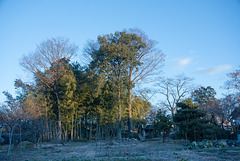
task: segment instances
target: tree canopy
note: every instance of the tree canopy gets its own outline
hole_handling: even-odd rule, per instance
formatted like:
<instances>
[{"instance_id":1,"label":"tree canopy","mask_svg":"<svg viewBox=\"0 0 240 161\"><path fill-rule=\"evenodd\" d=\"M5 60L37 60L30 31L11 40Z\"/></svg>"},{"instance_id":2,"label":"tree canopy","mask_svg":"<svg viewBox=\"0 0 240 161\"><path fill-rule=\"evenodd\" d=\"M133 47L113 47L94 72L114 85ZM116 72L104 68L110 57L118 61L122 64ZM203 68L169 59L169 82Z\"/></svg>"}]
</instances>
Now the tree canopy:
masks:
<instances>
[{"instance_id":1,"label":"tree canopy","mask_svg":"<svg viewBox=\"0 0 240 161\"><path fill-rule=\"evenodd\" d=\"M183 138L189 139L191 141L195 140L196 141L200 140L203 136L203 132L207 124L207 122L204 117L207 114L203 111L201 111L197 109L198 105L191 102L193 101L190 98L178 103L177 106L180 108L174 116L173 119L176 124L179 128L179 130L178 135Z\"/></svg>"},{"instance_id":2,"label":"tree canopy","mask_svg":"<svg viewBox=\"0 0 240 161\"><path fill-rule=\"evenodd\" d=\"M239 69L233 72L228 74L229 78L225 85L227 89L231 89L235 92L227 95L222 99L215 98L216 92L211 86L194 88L192 82L193 79L183 74L177 75L173 77L164 78L161 72L165 56L159 48L157 42L151 39L143 32L137 29L130 29L99 36L94 40L85 45L84 54L90 60L86 66L82 66L79 62L73 62L73 58L77 54L78 48L75 44L64 38L52 38L40 43L34 51L22 57L20 64L25 70L31 74L31 82L24 82L24 80L17 79L14 84L17 91L17 95L15 99L9 92L5 91L6 101L0 105L0 122L6 124L21 124L23 127L24 139L36 142L40 140L45 141L53 140L57 142L61 142L69 140L79 140L105 138L111 138L134 137L133 132L141 133L147 125L153 125L155 135L160 134L163 136L163 140L167 137L171 130L175 132L179 129L178 133L179 137L191 140L202 140L212 129L211 137L214 137L213 133L220 132L230 129L228 125L233 122L231 115L232 111L239 107ZM147 83L153 81L158 81L157 86L159 88L152 91L146 90L140 85L140 90L136 91L135 88L137 84ZM158 110L150 101L150 97L145 94L155 93L161 94L158 101L161 101L160 106L162 110ZM234 127L234 133L237 134L237 127Z\"/></svg>"}]
</instances>

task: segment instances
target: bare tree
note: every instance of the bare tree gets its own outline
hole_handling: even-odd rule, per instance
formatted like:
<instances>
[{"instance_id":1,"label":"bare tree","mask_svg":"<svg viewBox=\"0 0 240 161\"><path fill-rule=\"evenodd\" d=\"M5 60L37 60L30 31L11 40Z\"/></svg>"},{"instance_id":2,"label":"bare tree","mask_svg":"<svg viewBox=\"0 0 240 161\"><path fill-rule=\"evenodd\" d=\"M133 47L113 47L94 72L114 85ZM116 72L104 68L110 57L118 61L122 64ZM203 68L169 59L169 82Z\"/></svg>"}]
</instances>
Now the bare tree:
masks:
<instances>
[{"instance_id":1,"label":"bare tree","mask_svg":"<svg viewBox=\"0 0 240 161\"><path fill-rule=\"evenodd\" d=\"M165 99L162 103L162 105L168 109L170 111L171 111L172 116L175 114L178 109L179 108L175 105L178 103L188 94L193 90L192 80L194 79L188 77L183 74L179 75L178 75L173 78L169 78L163 79L157 84L160 89L156 91L161 94L165 97Z\"/></svg>"},{"instance_id":2,"label":"bare tree","mask_svg":"<svg viewBox=\"0 0 240 161\"><path fill-rule=\"evenodd\" d=\"M136 92L137 94L141 96L143 100L149 102L156 93L156 92L148 88L144 88L142 89L138 89Z\"/></svg>"},{"instance_id":3,"label":"bare tree","mask_svg":"<svg viewBox=\"0 0 240 161\"><path fill-rule=\"evenodd\" d=\"M238 97L233 94L227 94L229 95L225 95L225 97L221 99L221 103L220 104L223 111L224 117L228 123L229 122L231 121L231 115L234 110L235 109L239 107L239 103L237 99L236 98Z\"/></svg>"},{"instance_id":4,"label":"bare tree","mask_svg":"<svg viewBox=\"0 0 240 161\"><path fill-rule=\"evenodd\" d=\"M3 91L3 93L6 97L7 100L1 105L0 106L0 118L2 123L11 124L17 124L21 122L24 119L25 115L23 107L21 103L8 92L7 91Z\"/></svg>"},{"instance_id":5,"label":"bare tree","mask_svg":"<svg viewBox=\"0 0 240 161\"><path fill-rule=\"evenodd\" d=\"M60 76L59 72L60 72L64 69L63 65L67 59L67 61L71 59L77 51L77 46L74 44L69 43L69 41L65 39L61 38L51 38L41 43L34 52L22 57L20 61L20 65L27 71L33 74L34 78L35 77L45 90L51 91L56 95L58 110L58 134L57 139L60 143L61 139L61 116L60 111L59 92L58 85L57 81L58 81Z\"/></svg>"},{"instance_id":6,"label":"bare tree","mask_svg":"<svg viewBox=\"0 0 240 161\"><path fill-rule=\"evenodd\" d=\"M231 90L237 94L235 94L236 98L234 99L237 99L240 105L240 70L234 70L236 71L227 74L227 75L230 79L229 80L225 82L225 88L229 90Z\"/></svg>"}]
</instances>

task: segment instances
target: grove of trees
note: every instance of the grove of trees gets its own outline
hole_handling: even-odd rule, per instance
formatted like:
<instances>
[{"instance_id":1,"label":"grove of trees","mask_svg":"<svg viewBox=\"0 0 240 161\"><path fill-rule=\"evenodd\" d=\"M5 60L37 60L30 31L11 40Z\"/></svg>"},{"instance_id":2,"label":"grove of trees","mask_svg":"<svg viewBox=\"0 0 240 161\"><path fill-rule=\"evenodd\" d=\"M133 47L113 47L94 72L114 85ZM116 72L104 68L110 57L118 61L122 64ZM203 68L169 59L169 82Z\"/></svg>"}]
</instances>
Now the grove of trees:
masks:
<instances>
[{"instance_id":1,"label":"grove of trees","mask_svg":"<svg viewBox=\"0 0 240 161\"><path fill-rule=\"evenodd\" d=\"M0 123L9 125L20 124L22 127L23 139L36 142L41 141L52 141L61 142L69 140L84 140L88 139L133 137L133 131L142 132L146 125L153 124L154 130L158 135L162 135L164 139L173 131L178 131L178 137L191 140L212 139L224 137L230 137L230 131L234 132L235 139L239 129L233 126L231 114L234 109L239 108L240 92L239 76L240 70L230 73L229 79L224 86L232 92L221 99L215 99L216 92L211 86L196 88L192 85L192 79L182 74L176 76L171 78L161 78L157 83L157 92L165 98L161 102L159 110L154 109L143 89L139 91L135 90L136 85L142 83L154 82L160 76L165 56L158 48L157 43L149 38L145 33L137 29L129 29L109 34L98 36L97 40L87 43L84 49L84 56L89 61L87 66L83 66L78 62L74 62L73 58L77 56L78 46L63 38L52 38L42 42L37 47L35 51L22 57L20 64L26 72L30 73L32 78L30 82L19 79L15 80L15 86L17 95L14 99L11 94L5 91L6 101L0 105ZM217 131L221 131L221 135L212 135Z\"/></svg>"},{"instance_id":2,"label":"grove of trees","mask_svg":"<svg viewBox=\"0 0 240 161\"><path fill-rule=\"evenodd\" d=\"M128 132L126 135L133 136L133 127L142 127L143 120L146 118L152 104L147 101L140 95L133 95L132 90L137 83L146 81L152 75L159 71L164 61L164 54L156 47L157 43L146 36L142 31L130 29L98 37L97 40L90 43L85 47L85 54L90 60L89 66L82 66L77 62L70 61L76 55L78 47L67 40L63 38L55 38L49 39L41 43L34 52L22 57L20 64L26 71L31 73L33 78L31 82L25 82L19 79L15 81L15 86L18 92L18 96L13 99L10 93L5 92L7 99L1 111L1 122L11 124L17 123L22 124L27 128L29 133L43 140L50 140L55 139L58 143L64 140L85 139L90 139L98 137L116 137L121 140L124 126L128 125ZM7 118L6 114L12 115Z\"/></svg>"}]
</instances>

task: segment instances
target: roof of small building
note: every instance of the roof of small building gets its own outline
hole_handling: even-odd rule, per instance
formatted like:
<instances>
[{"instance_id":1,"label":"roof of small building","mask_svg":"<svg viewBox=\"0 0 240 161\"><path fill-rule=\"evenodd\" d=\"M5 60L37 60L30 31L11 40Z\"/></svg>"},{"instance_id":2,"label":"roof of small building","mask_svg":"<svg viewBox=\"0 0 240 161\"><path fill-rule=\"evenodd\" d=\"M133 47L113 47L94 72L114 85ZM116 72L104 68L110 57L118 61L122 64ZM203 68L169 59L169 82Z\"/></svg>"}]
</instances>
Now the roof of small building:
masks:
<instances>
[{"instance_id":1,"label":"roof of small building","mask_svg":"<svg viewBox=\"0 0 240 161\"><path fill-rule=\"evenodd\" d=\"M153 125L147 125L145 128L145 130L153 130Z\"/></svg>"}]
</instances>

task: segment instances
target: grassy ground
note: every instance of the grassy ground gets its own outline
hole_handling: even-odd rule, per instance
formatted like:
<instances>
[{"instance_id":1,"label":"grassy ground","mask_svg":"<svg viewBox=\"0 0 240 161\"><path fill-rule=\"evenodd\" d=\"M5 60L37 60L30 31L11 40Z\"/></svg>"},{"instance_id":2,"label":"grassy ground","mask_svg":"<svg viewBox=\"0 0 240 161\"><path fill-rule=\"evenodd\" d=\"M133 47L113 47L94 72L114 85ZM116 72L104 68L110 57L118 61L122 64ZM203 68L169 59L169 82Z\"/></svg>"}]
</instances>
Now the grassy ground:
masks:
<instances>
[{"instance_id":1,"label":"grassy ground","mask_svg":"<svg viewBox=\"0 0 240 161\"><path fill-rule=\"evenodd\" d=\"M188 160L205 161L214 160L218 161L233 160L240 160L240 147L213 148L200 149L188 150L184 150L182 141L177 141L169 140L165 143L158 139L141 142L139 141L129 141L119 142L108 140L110 141L86 142L78 142L66 143L65 145L59 144L54 144L44 143L37 147L26 145L22 148L19 146L15 149L13 149L11 155L7 156L7 146L0 147L0 160L11 160L9 161L18 160L28 161L49 160L71 161L90 160L174 160L183 161Z\"/></svg>"}]
</instances>

